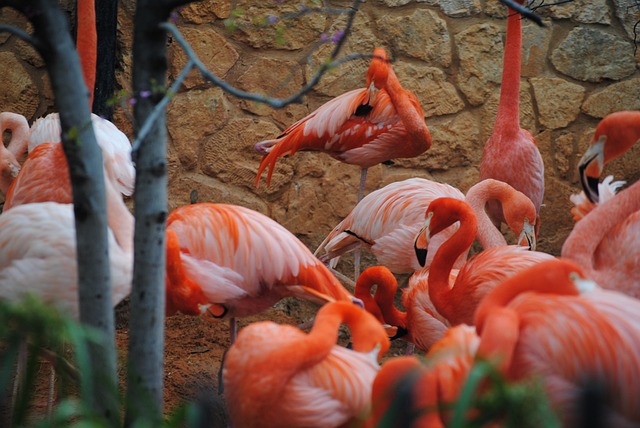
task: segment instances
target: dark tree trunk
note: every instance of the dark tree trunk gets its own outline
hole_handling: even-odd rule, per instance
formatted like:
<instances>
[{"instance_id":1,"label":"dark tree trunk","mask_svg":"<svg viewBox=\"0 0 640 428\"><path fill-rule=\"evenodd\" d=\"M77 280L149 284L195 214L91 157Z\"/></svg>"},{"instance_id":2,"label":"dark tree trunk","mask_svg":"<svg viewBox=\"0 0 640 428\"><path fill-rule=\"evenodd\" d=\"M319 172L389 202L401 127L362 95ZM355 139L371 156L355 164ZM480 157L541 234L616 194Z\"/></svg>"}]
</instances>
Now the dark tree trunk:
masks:
<instances>
[{"instance_id":1,"label":"dark tree trunk","mask_svg":"<svg viewBox=\"0 0 640 428\"><path fill-rule=\"evenodd\" d=\"M113 108L109 101L114 97L115 77L117 21L118 4L117 0L95 0L96 8L96 25L98 45L97 55L96 82L94 94L93 113L110 120L112 118Z\"/></svg>"},{"instance_id":2,"label":"dark tree trunk","mask_svg":"<svg viewBox=\"0 0 640 428\"><path fill-rule=\"evenodd\" d=\"M114 319L111 296L110 269L108 254L107 221L102 155L91 126L90 112L88 103L89 95L84 85L79 59L69 29L66 16L54 0L10 0L2 3L21 11L33 24L36 46L46 63L61 120L63 146L68 161L73 191L77 247L80 312L81 322L94 327L104 333L105 343L90 347L90 357L95 376L83 385L83 394L90 402L95 410L116 426L119 417L117 389Z\"/></svg>"}]
</instances>

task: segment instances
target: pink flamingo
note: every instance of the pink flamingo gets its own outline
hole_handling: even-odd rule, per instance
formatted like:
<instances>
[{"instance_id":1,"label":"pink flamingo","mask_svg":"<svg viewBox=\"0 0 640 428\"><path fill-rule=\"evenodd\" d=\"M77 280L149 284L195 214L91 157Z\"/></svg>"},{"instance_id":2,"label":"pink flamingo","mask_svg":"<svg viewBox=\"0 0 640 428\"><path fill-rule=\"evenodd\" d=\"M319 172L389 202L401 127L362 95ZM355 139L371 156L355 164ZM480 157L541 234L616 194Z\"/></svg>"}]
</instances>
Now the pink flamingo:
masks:
<instances>
[{"instance_id":1,"label":"pink flamingo","mask_svg":"<svg viewBox=\"0 0 640 428\"><path fill-rule=\"evenodd\" d=\"M603 417L602 426L636 426L640 421L640 409L637 405L640 395L640 341L640 301L617 292L599 289L595 283L586 280L580 267L567 260L554 260L538 264L506 280L485 297L476 311L475 323L480 339L477 357L496 361L501 372L511 381L520 381L535 376L542 380L552 404L565 426L576 426L581 416L581 397L587 389L599 388L599 405Z\"/></svg>"},{"instance_id":2,"label":"pink flamingo","mask_svg":"<svg viewBox=\"0 0 640 428\"><path fill-rule=\"evenodd\" d=\"M539 217L544 191L544 164L533 137L530 132L520 128L519 115L520 69L521 64L522 30L521 18L519 14L511 13L508 17L506 39L503 62L503 72L501 85L500 98L494 129L492 135L486 142L480 166L480 180L491 178L506 182L529 197L534 203L538 217L536 223L538 229L540 224ZM505 221L496 202L490 202L487 209L495 225L498 226ZM523 0L518 0L521 5Z\"/></svg>"},{"instance_id":3,"label":"pink flamingo","mask_svg":"<svg viewBox=\"0 0 640 428\"><path fill-rule=\"evenodd\" d=\"M341 301L358 302L318 259L314 257L304 244L282 226L268 217L255 211L235 205L200 203L181 207L171 212L167 221L167 315L177 311L192 315L202 314L204 309L218 318L230 317L232 341L235 336L235 318L255 314L268 308L284 297L295 296L323 303L330 301Z\"/></svg>"},{"instance_id":4,"label":"pink flamingo","mask_svg":"<svg viewBox=\"0 0 640 428\"><path fill-rule=\"evenodd\" d=\"M366 88L350 91L328 102L309 115L290 126L278 138L257 143L254 147L258 153L265 155L259 167L255 182L257 188L262 173L268 165L267 185L269 186L276 160L280 157L294 153L299 150L322 151L343 162L361 166L361 181L358 196L358 202L362 199L367 168L394 158L406 158L418 156L431 147L431 137L424 120L424 114L417 98L413 94L402 87L390 64L385 49L375 48L371 64L367 72Z\"/></svg>"},{"instance_id":5,"label":"pink flamingo","mask_svg":"<svg viewBox=\"0 0 640 428\"><path fill-rule=\"evenodd\" d=\"M226 401L228 405L230 418L234 426L251 427L329 427L342 426L351 420L362 418L368 413L371 401L371 386L379 368L377 360L389 349L389 341L382 326L367 312L353 305L342 302L326 303L319 311L310 333L306 334L294 327L267 322L254 323L241 330L237 340L228 351L223 372ZM353 349L347 349L337 345L338 327L344 322L350 329Z\"/></svg>"},{"instance_id":6,"label":"pink flamingo","mask_svg":"<svg viewBox=\"0 0 640 428\"><path fill-rule=\"evenodd\" d=\"M575 225L562 247L562 257L573 260L583 268L589 276L604 287L618 290L637 298L640 297L640 245L637 240L640 235L640 182L636 182L605 203L601 203ZM600 122L591 145L580 162L579 168L584 191L595 202L599 201L597 177L601 174L605 164L624 153L640 139L640 112L618 112L608 116Z\"/></svg>"},{"instance_id":7,"label":"pink flamingo","mask_svg":"<svg viewBox=\"0 0 640 428\"><path fill-rule=\"evenodd\" d=\"M11 139L7 146L2 145L0 156L0 191L5 195L7 194L9 187L20 171L20 166L19 159L27 152L27 143L29 136L29 127L25 117L18 114L3 111L0 115L0 136L7 130L11 130Z\"/></svg>"},{"instance_id":8,"label":"pink flamingo","mask_svg":"<svg viewBox=\"0 0 640 428\"><path fill-rule=\"evenodd\" d=\"M535 249L535 236L533 232L536 219L535 207L526 196L505 183L489 179L479 182L468 190L466 198L458 189L448 185L420 178L413 178L406 180L392 183L367 195L352 211L347 217L333 229L316 250L316 255L322 248L327 252L319 257L324 262L331 260L330 267L335 267L339 256L355 249L363 248L368 249L376 256L378 264L386 266L394 273L405 273L417 271L422 268L414 256L413 242L417 233L424 221L424 214L431 201L441 197L448 197L466 200L474 210L481 224L478 231L478 239L485 249L507 243L500 231L493 226L484 213L486 202L496 199L503 205L509 205L509 209L505 209L506 222L518 238L518 244L525 243ZM456 226L452 226L434 237L430 242L430 246L425 266L430 266L432 259L440 245L455 233ZM466 251L456 261L453 267L460 268L467 259Z\"/></svg>"}]
</instances>

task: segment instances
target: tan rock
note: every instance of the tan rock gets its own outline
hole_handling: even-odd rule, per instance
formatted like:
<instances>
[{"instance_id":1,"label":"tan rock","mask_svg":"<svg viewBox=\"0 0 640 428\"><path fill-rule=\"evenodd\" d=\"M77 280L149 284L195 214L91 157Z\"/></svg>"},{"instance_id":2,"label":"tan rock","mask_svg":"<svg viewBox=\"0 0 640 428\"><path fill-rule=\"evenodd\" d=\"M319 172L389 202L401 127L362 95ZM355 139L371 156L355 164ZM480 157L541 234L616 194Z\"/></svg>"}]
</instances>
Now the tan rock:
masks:
<instances>
[{"instance_id":1,"label":"tan rock","mask_svg":"<svg viewBox=\"0 0 640 428\"><path fill-rule=\"evenodd\" d=\"M481 10L481 4L479 0L443 0L439 2L440 7L445 15L452 17L464 17L468 16L477 15Z\"/></svg>"},{"instance_id":2,"label":"tan rock","mask_svg":"<svg viewBox=\"0 0 640 428\"><path fill-rule=\"evenodd\" d=\"M578 80L594 82L599 82L605 79L619 80L633 73L636 68L632 44L617 36L596 28L584 27L575 27L551 54L551 61L556 69L565 74Z\"/></svg>"},{"instance_id":3,"label":"tan rock","mask_svg":"<svg viewBox=\"0 0 640 428\"><path fill-rule=\"evenodd\" d=\"M638 11L637 7L630 3L626 0L614 0L613 3L614 3L615 11L617 17L620 21L630 40L633 41L635 36L634 34L634 30L637 31L637 27L635 27L638 20Z\"/></svg>"},{"instance_id":4,"label":"tan rock","mask_svg":"<svg viewBox=\"0 0 640 428\"><path fill-rule=\"evenodd\" d=\"M168 150L176 152L179 160L186 170L192 170L196 168L198 163L198 156L200 152L202 143L205 138L224 126L229 116L229 107L220 88L210 88L202 91L196 90L181 93L174 97L167 110L167 125L171 142Z\"/></svg>"},{"instance_id":5,"label":"tan rock","mask_svg":"<svg viewBox=\"0 0 640 428\"><path fill-rule=\"evenodd\" d=\"M231 2L223 2L216 0L206 0L189 4L179 9L180 16L187 22L198 24L202 24L213 21L217 18L224 19L228 18L230 16L231 8Z\"/></svg>"},{"instance_id":6,"label":"tan rock","mask_svg":"<svg viewBox=\"0 0 640 428\"><path fill-rule=\"evenodd\" d=\"M37 87L27 71L12 52L0 52L0 61L3 71L0 81L0 111L9 111L21 114L27 117L32 117L38 106L38 96Z\"/></svg>"},{"instance_id":7,"label":"tan rock","mask_svg":"<svg viewBox=\"0 0 640 428\"><path fill-rule=\"evenodd\" d=\"M246 118L238 118L230 121L221 129L203 140L201 147L201 152L198 158L200 170L205 174L215 178L227 184L253 190L256 173L262 157L254 151L255 143L267 139L276 137L281 131L269 121ZM284 187L290 184L292 172L291 160L287 159L278 159L270 187L266 187L266 182L264 178L255 192L261 196L273 195ZM262 176L266 177L266 173Z\"/></svg>"},{"instance_id":8,"label":"tan rock","mask_svg":"<svg viewBox=\"0 0 640 428\"><path fill-rule=\"evenodd\" d=\"M304 86L302 71L296 62L260 57L255 59L237 79L236 86L241 89L248 92L262 94L266 97L275 98L287 98L299 91ZM237 100L239 106L245 110L261 116L272 115L287 126L302 118L308 114L306 106L299 104L292 104L282 109L276 109L266 104L254 101L244 100Z\"/></svg>"},{"instance_id":9,"label":"tan rock","mask_svg":"<svg viewBox=\"0 0 640 428\"><path fill-rule=\"evenodd\" d=\"M550 16L556 19L570 19L579 23L592 24L611 24L611 12L606 0L576 0L560 4L549 7L545 16Z\"/></svg>"},{"instance_id":10,"label":"tan rock","mask_svg":"<svg viewBox=\"0 0 640 428\"><path fill-rule=\"evenodd\" d=\"M582 86L571 83L563 79L557 78L531 78L530 81L532 85L538 109L540 123L545 126L552 129L556 129L564 127L575 120L580 112L580 107L585 94L585 90Z\"/></svg>"},{"instance_id":11,"label":"tan rock","mask_svg":"<svg viewBox=\"0 0 640 428\"><path fill-rule=\"evenodd\" d=\"M582 106L582 111L592 117L601 118L615 111L628 110L636 110L640 109L640 78L635 78L621 82L612 84L601 90L589 95Z\"/></svg>"},{"instance_id":12,"label":"tan rock","mask_svg":"<svg viewBox=\"0 0 640 428\"><path fill-rule=\"evenodd\" d=\"M454 36L459 56L460 66L458 74L459 89L463 92L469 102L475 106L482 104L501 82L503 47L502 36L503 30L496 25L488 23L473 25Z\"/></svg>"},{"instance_id":13,"label":"tan rock","mask_svg":"<svg viewBox=\"0 0 640 428\"><path fill-rule=\"evenodd\" d=\"M559 257L562 245L571 231L574 225L570 211L572 205L568 197L573 193L576 193L579 189L558 178L545 173L545 193L542 206L540 211L541 223L538 240L537 250L549 253Z\"/></svg>"},{"instance_id":14,"label":"tan rock","mask_svg":"<svg viewBox=\"0 0 640 428\"><path fill-rule=\"evenodd\" d=\"M219 78L224 79L227 73L233 66L239 58L239 54L231 44L211 27L202 26L204 27L182 27L180 29L185 39L205 66ZM170 74L173 79L177 77L187 62L187 56L177 42L173 41L168 52ZM184 87L191 88L204 83L205 81L198 70L193 69L183 84Z\"/></svg>"},{"instance_id":15,"label":"tan rock","mask_svg":"<svg viewBox=\"0 0 640 428\"><path fill-rule=\"evenodd\" d=\"M397 49L398 54L420 59L425 61L434 66L447 67L451 64L452 55L450 44L450 38L445 21L440 18L436 12L424 9L418 9L409 15L382 15L377 22L380 32L385 35L385 40L391 41L392 45Z\"/></svg>"},{"instance_id":16,"label":"tan rock","mask_svg":"<svg viewBox=\"0 0 640 428\"><path fill-rule=\"evenodd\" d=\"M274 2L255 2L248 0L236 2L237 17L233 15L225 21L230 32L227 33L231 39L245 43L257 49L298 50L320 40L320 36L325 28L326 16L322 13L316 13L300 14L299 4L294 2L288 2L281 4Z\"/></svg>"},{"instance_id":17,"label":"tan rock","mask_svg":"<svg viewBox=\"0 0 640 428\"><path fill-rule=\"evenodd\" d=\"M570 179L574 175L575 169L573 162L575 162L576 144L574 134L565 132L558 135L554 140L552 144L553 149L552 150L554 161L554 166L559 176L565 179Z\"/></svg>"},{"instance_id":18,"label":"tan rock","mask_svg":"<svg viewBox=\"0 0 640 428\"><path fill-rule=\"evenodd\" d=\"M526 81L521 80L520 87L520 103L519 107L520 113L520 126L534 135L537 133L535 112L533 106L533 101L530 86ZM496 119L500 94L498 88L492 92L481 109L482 131L482 141L485 141L492 135Z\"/></svg>"},{"instance_id":19,"label":"tan rock","mask_svg":"<svg viewBox=\"0 0 640 428\"><path fill-rule=\"evenodd\" d=\"M417 64L398 61L394 66L395 71L404 88L414 93L420 101L423 110L426 117L436 116L456 113L460 111L465 107L464 103L458 94L454 85L446 80L446 76L442 70L432 67L427 67Z\"/></svg>"},{"instance_id":20,"label":"tan rock","mask_svg":"<svg viewBox=\"0 0 640 428\"><path fill-rule=\"evenodd\" d=\"M541 27L536 24L529 21L524 21L522 29L522 45L521 68L521 77L532 77L541 75L546 67L546 63L551 41L552 31L552 22L549 20L545 20L546 27Z\"/></svg>"}]
</instances>

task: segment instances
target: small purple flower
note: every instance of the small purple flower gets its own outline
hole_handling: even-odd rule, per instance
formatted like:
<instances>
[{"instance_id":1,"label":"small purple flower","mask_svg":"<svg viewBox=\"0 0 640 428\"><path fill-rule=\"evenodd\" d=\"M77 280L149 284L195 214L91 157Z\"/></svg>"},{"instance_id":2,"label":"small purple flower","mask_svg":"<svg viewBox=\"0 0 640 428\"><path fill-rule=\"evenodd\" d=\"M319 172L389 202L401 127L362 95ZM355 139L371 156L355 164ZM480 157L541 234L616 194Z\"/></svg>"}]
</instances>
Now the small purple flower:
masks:
<instances>
[{"instance_id":1,"label":"small purple flower","mask_svg":"<svg viewBox=\"0 0 640 428\"><path fill-rule=\"evenodd\" d=\"M138 101L134 98L132 97L127 100L127 101L129 105L134 106L137 102Z\"/></svg>"},{"instance_id":2,"label":"small purple flower","mask_svg":"<svg viewBox=\"0 0 640 428\"><path fill-rule=\"evenodd\" d=\"M143 98L149 98L152 94L152 92L148 90L145 90L140 92L140 97Z\"/></svg>"},{"instance_id":3,"label":"small purple flower","mask_svg":"<svg viewBox=\"0 0 640 428\"><path fill-rule=\"evenodd\" d=\"M344 36L344 30L342 29L340 29L336 31L331 38L331 41L334 43L338 43Z\"/></svg>"},{"instance_id":4,"label":"small purple flower","mask_svg":"<svg viewBox=\"0 0 640 428\"><path fill-rule=\"evenodd\" d=\"M279 19L277 16L271 14L267 16L267 22L272 25L276 23Z\"/></svg>"},{"instance_id":5,"label":"small purple flower","mask_svg":"<svg viewBox=\"0 0 640 428\"><path fill-rule=\"evenodd\" d=\"M329 41L329 38L326 33L323 33L320 35L320 39L322 43L325 43Z\"/></svg>"}]
</instances>

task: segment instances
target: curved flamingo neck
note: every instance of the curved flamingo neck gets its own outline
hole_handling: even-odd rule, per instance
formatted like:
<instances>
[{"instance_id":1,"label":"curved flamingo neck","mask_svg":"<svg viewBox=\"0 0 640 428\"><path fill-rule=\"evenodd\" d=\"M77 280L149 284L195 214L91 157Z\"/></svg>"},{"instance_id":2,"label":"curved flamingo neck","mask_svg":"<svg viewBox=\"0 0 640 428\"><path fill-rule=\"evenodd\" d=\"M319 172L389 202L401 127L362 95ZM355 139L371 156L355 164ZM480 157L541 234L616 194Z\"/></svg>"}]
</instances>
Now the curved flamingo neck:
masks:
<instances>
[{"instance_id":1,"label":"curved flamingo neck","mask_svg":"<svg viewBox=\"0 0 640 428\"><path fill-rule=\"evenodd\" d=\"M562 246L562 256L573 260L584 268L593 271L594 267L594 254L599 244L612 228L623 221L631 214L640 210L640 182L636 182L607 202L599 205L581 220L575 224L572 231Z\"/></svg>"},{"instance_id":2,"label":"curved flamingo neck","mask_svg":"<svg viewBox=\"0 0 640 428\"><path fill-rule=\"evenodd\" d=\"M419 104L412 103L410 98L400 83L393 69L388 65L389 70L387 79L384 88L396 110L407 132L410 137L408 143L417 146L420 146L415 148L423 151L429 149L432 143L431 136L425 122L423 111Z\"/></svg>"},{"instance_id":3,"label":"curved flamingo neck","mask_svg":"<svg viewBox=\"0 0 640 428\"><path fill-rule=\"evenodd\" d=\"M473 210L476 216L478 227L478 232L477 237L479 241L484 249L507 245L506 240L498 228L493 223L484 209L488 201L495 199L499 200L503 206L508 198L509 186L502 182L490 179L486 179L474 185L468 191L465 200Z\"/></svg>"},{"instance_id":4,"label":"curved flamingo neck","mask_svg":"<svg viewBox=\"0 0 640 428\"><path fill-rule=\"evenodd\" d=\"M571 272L582 274L582 270L575 263L565 260L553 259L537 264L530 268L517 274L498 285L483 299L476 310L474 323L478 332L482 332L485 320L496 309L508 307L509 303L522 293L532 292L557 295L578 296L580 292L571 278Z\"/></svg>"},{"instance_id":5,"label":"curved flamingo neck","mask_svg":"<svg viewBox=\"0 0 640 428\"><path fill-rule=\"evenodd\" d=\"M380 266L376 266L366 269L360 276L356 284L355 296L363 300L366 310L378 318L380 322L389 324L395 326L407 328L407 314L397 309L394 305L394 301L398 286L397 281L393 275L387 268ZM371 297L371 289L375 283L377 287L374 298Z\"/></svg>"},{"instance_id":6,"label":"curved flamingo neck","mask_svg":"<svg viewBox=\"0 0 640 428\"><path fill-rule=\"evenodd\" d=\"M520 68L521 64L522 32L522 27L520 15L509 10L509 14L507 22L506 40L503 61L503 71L501 83L500 97L494 129L494 135L497 133L503 136L509 136L517 134L520 130L519 115Z\"/></svg>"},{"instance_id":7,"label":"curved flamingo neck","mask_svg":"<svg viewBox=\"0 0 640 428\"><path fill-rule=\"evenodd\" d=\"M26 118L19 114L8 112L2 112L0 115L0 136L6 130L11 130L11 139L7 146L7 150L18 160L27 150L30 134L30 130L28 122Z\"/></svg>"},{"instance_id":8,"label":"curved flamingo neck","mask_svg":"<svg viewBox=\"0 0 640 428\"><path fill-rule=\"evenodd\" d=\"M428 282L429 288L429 296L433 304L438 312L447 319L456 319L455 296L461 293L465 293L464 287L458 285L458 280L451 289L449 285L449 277L454 264L458 257L463 253L469 249L477 234L477 222L474 214L469 206L460 201L462 209L457 215L449 218L445 227L449 226L457 221L460 221L460 227L446 242L441 245L433 259L431 265Z\"/></svg>"},{"instance_id":9,"label":"curved flamingo neck","mask_svg":"<svg viewBox=\"0 0 640 428\"><path fill-rule=\"evenodd\" d=\"M379 355L383 354L389 348L389 341L383 328L369 313L348 302L333 302L324 305L317 314L312 329L302 342L296 345L303 354L304 366L309 367L323 360L337 343L339 326L344 323L349 327L354 351L359 352L371 352L377 344L381 345Z\"/></svg>"},{"instance_id":10,"label":"curved flamingo neck","mask_svg":"<svg viewBox=\"0 0 640 428\"><path fill-rule=\"evenodd\" d=\"M105 191L106 195L108 223L113 233L115 238L122 250L133 257L133 246L135 223L135 219L124 202L120 193L114 188L109 179L105 179ZM104 174L107 177L106 171Z\"/></svg>"},{"instance_id":11,"label":"curved flamingo neck","mask_svg":"<svg viewBox=\"0 0 640 428\"><path fill-rule=\"evenodd\" d=\"M77 7L77 35L76 46L79 55L85 83L89 91L90 97L89 102L90 107L93 103L96 76L97 56L97 36L96 25L95 0L78 0Z\"/></svg>"}]
</instances>

